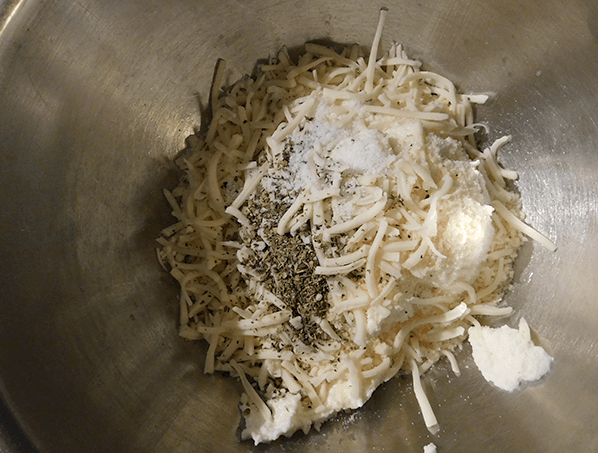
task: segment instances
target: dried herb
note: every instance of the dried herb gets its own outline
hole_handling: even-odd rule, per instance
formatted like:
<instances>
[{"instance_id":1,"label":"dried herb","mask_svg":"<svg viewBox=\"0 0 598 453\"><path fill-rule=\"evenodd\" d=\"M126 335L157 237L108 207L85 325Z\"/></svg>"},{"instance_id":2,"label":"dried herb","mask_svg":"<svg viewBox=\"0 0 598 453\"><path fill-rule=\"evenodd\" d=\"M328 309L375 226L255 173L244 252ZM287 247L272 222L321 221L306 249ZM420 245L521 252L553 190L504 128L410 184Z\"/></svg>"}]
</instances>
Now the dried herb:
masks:
<instances>
[{"instance_id":1,"label":"dried herb","mask_svg":"<svg viewBox=\"0 0 598 453\"><path fill-rule=\"evenodd\" d=\"M290 234L279 235L276 230L279 220L291 203L272 199L269 192L259 187L245 207L244 212L253 226L243 228L241 234L245 245L253 250L254 254L247 258L243 264L252 274L257 275L264 287L282 300L290 310L293 317L301 317L301 328L291 327L302 342L308 345L317 339L323 339L324 335L319 326L319 321L326 317L330 305L328 301L328 286L325 277L315 274L315 268L319 263L310 241L305 239L309 233L301 232L294 236Z\"/></svg>"}]
</instances>

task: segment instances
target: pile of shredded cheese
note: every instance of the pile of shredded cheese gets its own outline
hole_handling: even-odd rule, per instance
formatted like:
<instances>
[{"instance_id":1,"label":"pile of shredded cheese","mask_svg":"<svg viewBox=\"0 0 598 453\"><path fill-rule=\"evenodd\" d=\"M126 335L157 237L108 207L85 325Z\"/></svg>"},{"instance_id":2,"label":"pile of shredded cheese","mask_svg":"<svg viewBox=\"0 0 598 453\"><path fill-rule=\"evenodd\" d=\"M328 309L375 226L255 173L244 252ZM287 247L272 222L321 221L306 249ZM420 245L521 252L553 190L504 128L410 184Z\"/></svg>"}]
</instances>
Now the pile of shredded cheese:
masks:
<instances>
[{"instance_id":1,"label":"pile of shredded cheese","mask_svg":"<svg viewBox=\"0 0 598 453\"><path fill-rule=\"evenodd\" d=\"M158 258L180 285L180 335L187 340L205 340L209 344L204 372L224 371L241 378L245 392L241 399L245 424L242 438L253 438L256 444L318 426L339 410L360 408L378 386L401 371L410 372L426 426L434 433L439 426L420 382L420 376L443 356L459 374L453 350L464 342L468 327L478 324L474 316L507 316L512 310L500 302L512 276L512 263L526 233L552 249L554 244L524 223L518 196L508 185L518 175L499 166L496 153L510 138L499 139L488 149L478 150L473 136L479 126L473 123L472 103L483 103L487 96L459 94L449 79L421 69L421 62L410 59L397 43L381 58L376 58L386 10L382 10L370 56L364 56L357 45L338 51L317 44L305 43L305 53L294 63L285 49L260 67L256 77L245 77L224 90L220 86L225 65L219 64L212 92L213 116L206 137L190 137L190 151L177 161L186 176L174 191L164 191L178 222L162 231Z\"/></svg>"}]
</instances>

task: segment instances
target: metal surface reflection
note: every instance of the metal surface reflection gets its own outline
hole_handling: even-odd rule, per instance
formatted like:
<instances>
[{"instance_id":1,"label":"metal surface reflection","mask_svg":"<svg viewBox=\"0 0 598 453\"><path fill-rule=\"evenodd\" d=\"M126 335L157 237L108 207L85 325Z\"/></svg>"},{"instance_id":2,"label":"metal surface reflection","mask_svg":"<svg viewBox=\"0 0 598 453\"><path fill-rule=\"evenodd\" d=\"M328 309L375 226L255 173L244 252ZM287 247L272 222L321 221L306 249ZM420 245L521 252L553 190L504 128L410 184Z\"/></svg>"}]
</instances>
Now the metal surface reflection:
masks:
<instances>
[{"instance_id":1,"label":"metal surface reflection","mask_svg":"<svg viewBox=\"0 0 598 453\"><path fill-rule=\"evenodd\" d=\"M598 358L597 264L598 142L598 5L588 1L515 2L506 0L390 1L382 48L394 39L433 70L453 79L465 91L492 93L492 101L478 109L478 118L491 126L491 139L508 132L514 140L503 152L504 164L520 172L520 188L528 221L559 244L556 254L527 243L508 301L518 310L510 325L522 314L536 331L539 341L555 358L554 370L541 382L513 394L503 393L484 382L465 349L459 356L464 373L456 379L443 364L426 375L424 383L442 427L438 437L431 437L424 426L408 379L397 378L384 385L360 412L341 415L317 432L258 447L237 441L239 383L222 376L203 376L203 345L182 342L176 335L177 287L158 267L154 252L154 238L172 220L160 189L174 186L178 177L171 160L183 148L185 137L199 127L216 58L227 60L229 82L252 70L254 63L284 44L294 46L315 38L370 45L380 3L328 0L318 2L154 0L119 1L113 0L45 1L0 1L0 226L0 389L5 402L25 433L24 441L10 420L2 432L2 451L30 450L29 442L42 452L117 451L121 452L254 451L422 451L423 445L434 441L440 451L533 452L598 451Z\"/></svg>"}]
</instances>

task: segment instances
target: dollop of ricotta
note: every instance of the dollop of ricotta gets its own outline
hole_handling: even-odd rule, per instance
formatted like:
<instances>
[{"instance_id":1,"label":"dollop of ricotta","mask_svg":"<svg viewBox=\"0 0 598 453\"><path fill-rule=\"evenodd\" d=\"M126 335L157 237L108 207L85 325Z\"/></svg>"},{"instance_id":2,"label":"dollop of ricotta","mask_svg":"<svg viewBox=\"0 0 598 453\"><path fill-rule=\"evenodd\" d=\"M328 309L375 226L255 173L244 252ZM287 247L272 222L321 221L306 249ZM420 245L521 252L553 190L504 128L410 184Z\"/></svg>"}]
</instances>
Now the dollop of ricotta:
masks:
<instances>
[{"instance_id":1,"label":"dollop of ricotta","mask_svg":"<svg viewBox=\"0 0 598 453\"><path fill-rule=\"evenodd\" d=\"M523 317L519 323L519 329L514 329L507 326L502 326L498 328L493 328L485 326L473 326L469 328L469 340L473 349L473 357L475 362L485 379L501 389L511 392L517 389L523 381L534 381L539 379L547 373L550 369L553 359L543 348L534 344L531 339L529 326Z\"/></svg>"}]
</instances>

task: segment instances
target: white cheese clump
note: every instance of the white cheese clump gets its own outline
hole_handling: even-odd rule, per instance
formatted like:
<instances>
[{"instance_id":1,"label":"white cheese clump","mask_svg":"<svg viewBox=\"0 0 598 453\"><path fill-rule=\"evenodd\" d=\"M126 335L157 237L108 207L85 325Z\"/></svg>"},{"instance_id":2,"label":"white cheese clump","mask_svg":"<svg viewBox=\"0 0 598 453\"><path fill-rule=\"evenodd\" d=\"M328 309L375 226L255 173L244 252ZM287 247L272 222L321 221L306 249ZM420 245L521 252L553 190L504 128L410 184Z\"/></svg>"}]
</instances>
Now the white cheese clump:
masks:
<instances>
[{"instance_id":1,"label":"white cheese clump","mask_svg":"<svg viewBox=\"0 0 598 453\"><path fill-rule=\"evenodd\" d=\"M276 399L269 399L268 404L272 412L272 418L265 420L257 414L245 418L245 429L253 433L253 438L258 442L267 442L272 441L282 435L295 432L298 428L307 431L313 422L313 415L301 410L301 395L298 393L286 393L285 395Z\"/></svg>"},{"instance_id":2,"label":"white cheese clump","mask_svg":"<svg viewBox=\"0 0 598 453\"><path fill-rule=\"evenodd\" d=\"M382 379L367 380L361 378L358 386L349 378L345 376L332 384L327 396L318 407L309 406L303 403L301 394L287 392L270 397L266 402L272 413L272 418L266 419L258 412L250 410L245 417L245 433L250 434L256 445L260 443L273 441L282 436L289 436L299 430L307 433L312 426L319 428L323 422L330 418L334 414L343 410L360 408L369 399L376 388L382 383ZM245 398L241 405L242 409L250 409L251 406Z\"/></svg>"},{"instance_id":3,"label":"white cheese clump","mask_svg":"<svg viewBox=\"0 0 598 453\"><path fill-rule=\"evenodd\" d=\"M519 329L514 329L507 326L502 326L498 328L493 328L485 326L473 326L469 328L469 340L473 349L473 357L477 366L486 380L498 387L509 392L516 390L523 381L534 381L539 379L547 373L550 369L553 358L541 347L534 344L531 340L530 330L525 318L520 318Z\"/></svg>"},{"instance_id":4,"label":"white cheese clump","mask_svg":"<svg viewBox=\"0 0 598 453\"><path fill-rule=\"evenodd\" d=\"M424 446L424 450L423 453L436 453L437 451L436 445L433 443L431 443Z\"/></svg>"}]
</instances>

